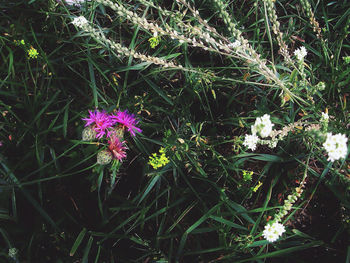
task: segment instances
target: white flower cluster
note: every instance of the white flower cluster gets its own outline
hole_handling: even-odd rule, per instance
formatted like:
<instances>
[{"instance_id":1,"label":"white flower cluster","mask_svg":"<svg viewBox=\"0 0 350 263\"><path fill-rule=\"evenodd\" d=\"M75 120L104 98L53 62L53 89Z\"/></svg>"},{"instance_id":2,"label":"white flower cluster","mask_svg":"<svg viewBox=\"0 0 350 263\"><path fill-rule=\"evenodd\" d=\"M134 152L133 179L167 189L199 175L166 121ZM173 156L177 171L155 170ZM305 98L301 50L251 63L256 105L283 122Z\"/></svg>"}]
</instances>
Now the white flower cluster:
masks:
<instances>
[{"instance_id":1,"label":"white flower cluster","mask_svg":"<svg viewBox=\"0 0 350 263\"><path fill-rule=\"evenodd\" d=\"M340 134L332 135L331 133L327 133L327 138L323 145L329 156L327 160L333 162L342 158L345 158L347 154L348 149L347 146L347 138L344 134Z\"/></svg>"},{"instance_id":2,"label":"white flower cluster","mask_svg":"<svg viewBox=\"0 0 350 263\"><path fill-rule=\"evenodd\" d=\"M16 248L9 248L8 252L8 256L11 258L16 259L18 253L18 249Z\"/></svg>"},{"instance_id":3,"label":"white flower cluster","mask_svg":"<svg viewBox=\"0 0 350 263\"><path fill-rule=\"evenodd\" d=\"M228 44L228 47L232 48L236 48L240 46L241 46L241 42L239 40L235 40L235 42Z\"/></svg>"},{"instance_id":4,"label":"white flower cluster","mask_svg":"<svg viewBox=\"0 0 350 263\"><path fill-rule=\"evenodd\" d=\"M329 120L329 115L326 113L322 112L321 121L322 122L328 122Z\"/></svg>"},{"instance_id":5,"label":"white flower cluster","mask_svg":"<svg viewBox=\"0 0 350 263\"><path fill-rule=\"evenodd\" d=\"M84 0L64 0L64 1L67 5L71 5L82 6L80 5L86 1ZM58 0L58 2L62 2L59 0Z\"/></svg>"},{"instance_id":6,"label":"white flower cluster","mask_svg":"<svg viewBox=\"0 0 350 263\"><path fill-rule=\"evenodd\" d=\"M80 28L82 28L87 25L88 25L88 20L83 16L78 16L80 17L75 17L72 22L74 25Z\"/></svg>"},{"instance_id":7,"label":"white flower cluster","mask_svg":"<svg viewBox=\"0 0 350 263\"><path fill-rule=\"evenodd\" d=\"M272 149L276 148L278 141L282 139L283 138L271 138L273 139L264 140L260 139L262 140L259 140L259 143L262 145L268 145L268 147Z\"/></svg>"},{"instance_id":8,"label":"white flower cluster","mask_svg":"<svg viewBox=\"0 0 350 263\"><path fill-rule=\"evenodd\" d=\"M272 132L272 128L274 125L270 120L270 115L266 114L261 117L258 117L255 122L255 123L251 128L252 134L254 135L258 133L262 138L268 137L271 133Z\"/></svg>"},{"instance_id":9,"label":"white flower cluster","mask_svg":"<svg viewBox=\"0 0 350 263\"><path fill-rule=\"evenodd\" d=\"M243 145L247 147L253 151L255 150L258 143L264 144L268 144L271 148L275 148L277 144L278 140L262 140L258 137L260 134L261 138L264 138L270 136L271 136L273 124L272 123L270 119L270 115L266 114L261 117L258 117L255 122L253 126L251 126L252 135L250 135L246 134L244 140Z\"/></svg>"},{"instance_id":10,"label":"white flower cluster","mask_svg":"<svg viewBox=\"0 0 350 263\"><path fill-rule=\"evenodd\" d=\"M245 137L245 141L244 139L243 145L247 147L253 151L256 149L257 144L259 140L259 137L255 135L256 134L250 135L246 134Z\"/></svg>"},{"instance_id":11,"label":"white flower cluster","mask_svg":"<svg viewBox=\"0 0 350 263\"><path fill-rule=\"evenodd\" d=\"M272 224L267 224L264 229L263 234L264 238L270 242L273 242L277 240L285 231L285 227L281 224L277 222L276 222Z\"/></svg>"},{"instance_id":12,"label":"white flower cluster","mask_svg":"<svg viewBox=\"0 0 350 263\"><path fill-rule=\"evenodd\" d=\"M307 54L306 48L303 45L302 47L294 51L294 55L296 56L299 61L302 61Z\"/></svg>"}]
</instances>

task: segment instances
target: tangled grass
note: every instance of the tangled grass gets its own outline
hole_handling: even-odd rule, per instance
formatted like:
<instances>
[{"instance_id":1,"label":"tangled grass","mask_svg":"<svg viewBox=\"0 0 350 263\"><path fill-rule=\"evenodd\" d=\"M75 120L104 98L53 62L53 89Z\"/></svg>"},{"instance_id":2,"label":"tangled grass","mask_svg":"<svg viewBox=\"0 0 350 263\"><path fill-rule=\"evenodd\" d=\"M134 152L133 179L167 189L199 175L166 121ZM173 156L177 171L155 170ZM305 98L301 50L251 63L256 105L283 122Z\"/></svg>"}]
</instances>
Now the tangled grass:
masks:
<instances>
[{"instance_id":1,"label":"tangled grass","mask_svg":"<svg viewBox=\"0 0 350 263\"><path fill-rule=\"evenodd\" d=\"M128 1L106 0L84 1L0 1L0 53L2 57L0 91L0 181L1 258L10 262L288 262L348 262L350 255L348 243L350 217L349 188L350 163L348 158L350 45L349 41L350 5L347 1L329 2L256 0L154 1L142 0Z\"/></svg>"}]
</instances>

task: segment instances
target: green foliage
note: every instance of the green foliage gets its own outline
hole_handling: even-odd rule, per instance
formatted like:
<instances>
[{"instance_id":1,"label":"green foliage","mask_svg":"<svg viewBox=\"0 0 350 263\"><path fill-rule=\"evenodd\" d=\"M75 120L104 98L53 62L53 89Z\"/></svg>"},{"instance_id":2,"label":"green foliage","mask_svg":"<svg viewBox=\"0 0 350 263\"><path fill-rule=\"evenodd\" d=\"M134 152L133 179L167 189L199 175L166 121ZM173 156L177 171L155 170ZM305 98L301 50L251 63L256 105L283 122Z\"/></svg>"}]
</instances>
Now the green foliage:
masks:
<instances>
[{"instance_id":1,"label":"green foliage","mask_svg":"<svg viewBox=\"0 0 350 263\"><path fill-rule=\"evenodd\" d=\"M85 1L80 5L68 5L66 1L43 0L0 2L0 114L0 262L263 262L278 257L277 262L311 262L316 261L347 262L350 254L348 244L350 205L350 165L348 155L331 162L324 146L328 133L349 135L350 44L349 40L350 6L348 1L237 1L212 0L206 1L123 1L107 0ZM107 140L97 141L94 126L83 127L87 111L101 109L111 112L126 110L136 115L143 134L123 135L128 146L127 157L121 162L112 159ZM274 133L259 139L253 151L246 146L244 138L260 125L259 137L267 125L255 124L256 118L270 114ZM263 238L264 227L269 220L282 222L287 230L278 241L271 243ZM297 60L294 52L303 46L307 51L306 57ZM84 26L71 22L81 15L89 22Z\"/></svg>"}]
</instances>

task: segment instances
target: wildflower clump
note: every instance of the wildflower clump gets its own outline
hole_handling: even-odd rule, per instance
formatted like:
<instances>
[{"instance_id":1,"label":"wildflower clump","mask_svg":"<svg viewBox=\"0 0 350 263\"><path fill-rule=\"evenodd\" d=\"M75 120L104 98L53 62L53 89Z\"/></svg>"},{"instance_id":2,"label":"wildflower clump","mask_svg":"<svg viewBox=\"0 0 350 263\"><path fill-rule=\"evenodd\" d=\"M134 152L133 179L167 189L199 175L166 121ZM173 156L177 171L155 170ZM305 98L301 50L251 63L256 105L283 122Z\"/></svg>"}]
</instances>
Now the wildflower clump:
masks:
<instances>
[{"instance_id":1,"label":"wildflower clump","mask_svg":"<svg viewBox=\"0 0 350 263\"><path fill-rule=\"evenodd\" d=\"M252 179L253 171L242 170L244 171L242 171L243 173L243 180L246 181L251 181Z\"/></svg>"},{"instance_id":2,"label":"wildflower clump","mask_svg":"<svg viewBox=\"0 0 350 263\"><path fill-rule=\"evenodd\" d=\"M321 117L320 122L322 126L322 129L325 133L328 130L329 116L327 112L327 110L325 114L323 111Z\"/></svg>"},{"instance_id":3,"label":"wildflower clump","mask_svg":"<svg viewBox=\"0 0 350 263\"><path fill-rule=\"evenodd\" d=\"M252 187L252 191L255 192L257 192L260 187L261 187L263 183L260 181L258 181L258 184L254 187Z\"/></svg>"},{"instance_id":4,"label":"wildflower clump","mask_svg":"<svg viewBox=\"0 0 350 263\"><path fill-rule=\"evenodd\" d=\"M36 59L38 57L39 53L35 48L31 46L27 51L28 57L31 59Z\"/></svg>"},{"instance_id":5,"label":"wildflower clump","mask_svg":"<svg viewBox=\"0 0 350 263\"><path fill-rule=\"evenodd\" d=\"M97 110L94 111L89 111L89 117L87 118L83 118L83 120L86 121L85 127L86 125L86 127L92 125L92 126L96 133L96 138L98 138L98 139L102 137L106 134L107 129L111 128L113 126L114 122L111 117L110 115L109 115L104 111L101 112Z\"/></svg>"},{"instance_id":6,"label":"wildflower clump","mask_svg":"<svg viewBox=\"0 0 350 263\"><path fill-rule=\"evenodd\" d=\"M127 110L123 111L118 111L116 114L112 114L111 117L112 120L118 123L122 126L123 129L127 129L133 137L134 136L137 134L135 132L141 133L143 131L139 128L135 126L138 124L138 120L136 119L134 114L129 114Z\"/></svg>"},{"instance_id":7,"label":"wildflower clump","mask_svg":"<svg viewBox=\"0 0 350 263\"><path fill-rule=\"evenodd\" d=\"M37 49L33 47L30 43L27 43L24 39L18 40L14 39L16 40L13 40L14 45L23 49L29 59L37 59L39 55L39 53Z\"/></svg>"},{"instance_id":8,"label":"wildflower clump","mask_svg":"<svg viewBox=\"0 0 350 263\"><path fill-rule=\"evenodd\" d=\"M228 44L229 47L233 49L238 48L240 45L241 47L241 42L238 40L236 40L232 43Z\"/></svg>"},{"instance_id":9,"label":"wildflower clump","mask_svg":"<svg viewBox=\"0 0 350 263\"><path fill-rule=\"evenodd\" d=\"M270 115L266 114L261 117L258 117L255 122L255 123L251 128L252 134L254 135L258 134L263 138L267 137L271 134L273 125L270 119Z\"/></svg>"},{"instance_id":10,"label":"wildflower clump","mask_svg":"<svg viewBox=\"0 0 350 263\"><path fill-rule=\"evenodd\" d=\"M246 134L245 137L243 144L243 145L247 147L253 151L256 149L257 144L259 140L259 137L258 136L254 134L252 135Z\"/></svg>"},{"instance_id":11,"label":"wildflower clump","mask_svg":"<svg viewBox=\"0 0 350 263\"><path fill-rule=\"evenodd\" d=\"M332 133L327 133L327 137L325 142L323 143L323 147L324 147L328 154L328 159L326 160L333 162L340 159L344 159L346 157L348 148L347 147L347 138L344 134L340 134L332 135Z\"/></svg>"},{"instance_id":12,"label":"wildflower clump","mask_svg":"<svg viewBox=\"0 0 350 263\"><path fill-rule=\"evenodd\" d=\"M141 129L137 127L138 121L134 115L127 112L129 111L121 111L119 110L115 113L110 114L103 110L102 111L96 110L93 111L89 110L89 117L81 119L85 122L85 127L82 133L82 141L91 141L96 139L108 147L100 151L97 156L97 163L102 165L109 164L113 159L120 162L127 157L126 151L128 148L125 141L123 140L124 136L124 131L128 130L132 136L136 136L135 132L142 133Z\"/></svg>"},{"instance_id":13,"label":"wildflower clump","mask_svg":"<svg viewBox=\"0 0 350 263\"><path fill-rule=\"evenodd\" d=\"M149 157L149 161L148 163L154 168L152 169L157 169L162 167L169 163L169 159L166 155L165 153L165 149L163 147L159 149L159 154L155 153L154 153L150 156Z\"/></svg>"},{"instance_id":14,"label":"wildflower clump","mask_svg":"<svg viewBox=\"0 0 350 263\"><path fill-rule=\"evenodd\" d=\"M303 46L298 49L294 51L294 54L299 61L303 61L304 59L307 55L307 51L305 47Z\"/></svg>"},{"instance_id":15,"label":"wildflower clump","mask_svg":"<svg viewBox=\"0 0 350 263\"><path fill-rule=\"evenodd\" d=\"M79 7L84 3L87 1L85 0L64 0L63 2L67 4L67 5L74 6L72 5L76 6L80 6ZM57 2L62 2L59 0L57 0Z\"/></svg>"},{"instance_id":16,"label":"wildflower clump","mask_svg":"<svg viewBox=\"0 0 350 263\"><path fill-rule=\"evenodd\" d=\"M80 28L82 28L88 25L88 20L83 16L78 16L80 17L75 17L72 22L72 24Z\"/></svg>"},{"instance_id":17,"label":"wildflower clump","mask_svg":"<svg viewBox=\"0 0 350 263\"><path fill-rule=\"evenodd\" d=\"M275 222L274 223L266 225L263 232L263 237L270 242L274 242L285 232L285 228L281 223Z\"/></svg>"},{"instance_id":18,"label":"wildflower clump","mask_svg":"<svg viewBox=\"0 0 350 263\"><path fill-rule=\"evenodd\" d=\"M124 151L128 148L125 146L125 142L120 140L118 136L114 134L115 135L110 136L110 140L108 142L109 145L108 148L111 152L112 153L114 158L120 161L126 157L126 152Z\"/></svg>"},{"instance_id":19,"label":"wildflower clump","mask_svg":"<svg viewBox=\"0 0 350 263\"><path fill-rule=\"evenodd\" d=\"M14 40L14 44L17 46L25 46L26 44L24 40L23 39L21 40Z\"/></svg>"},{"instance_id":20,"label":"wildflower clump","mask_svg":"<svg viewBox=\"0 0 350 263\"><path fill-rule=\"evenodd\" d=\"M153 36L154 37L152 37L148 40L150 44L150 47L153 49L158 46L160 42L160 38L157 33L156 31Z\"/></svg>"},{"instance_id":21,"label":"wildflower clump","mask_svg":"<svg viewBox=\"0 0 350 263\"><path fill-rule=\"evenodd\" d=\"M321 115L322 113L321 118L321 122L324 122L322 121L327 122L329 121L329 117L328 113L326 113L322 112Z\"/></svg>"},{"instance_id":22,"label":"wildflower clump","mask_svg":"<svg viewBox=\"0 0 350 263\"><path fill-rule=\"evenodd\" d=\"M249 149L253 151L256 149L258 143L265 144L267 144L272 148L276 147L277 143L277 139L269 140L263 140L258 137L265 138L272 135L273 131L272 129L274 125L271 121L270 119L270 115L266 114L261 117L258 117L255 122L253 126L251 126L251 129L252 135L246 134L245 137L243 144L245 146Z\"/></svg>"}]
</instances>

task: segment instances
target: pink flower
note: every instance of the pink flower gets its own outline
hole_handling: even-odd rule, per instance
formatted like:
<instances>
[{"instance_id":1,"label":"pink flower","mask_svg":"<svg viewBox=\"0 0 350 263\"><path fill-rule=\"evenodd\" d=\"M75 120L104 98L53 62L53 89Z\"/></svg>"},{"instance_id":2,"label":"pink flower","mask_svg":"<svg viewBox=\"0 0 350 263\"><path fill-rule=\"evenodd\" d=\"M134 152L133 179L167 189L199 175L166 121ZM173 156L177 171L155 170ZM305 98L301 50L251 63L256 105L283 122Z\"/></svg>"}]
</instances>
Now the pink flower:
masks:
<instances>
[{"instance_id":1,"label":"pink flower","mask_svg":"<svg viewBox=\"0 0 350 263\"><path fill-rule=\"evenodd\" d=\"M129 131L132 136L135 136L135 131L139 133L143 132L142 131L141 129L135 126L136 125L138 124L138 119L137 121L134 115L135 114L129 114L127 110L123 111L118 111L115 115L111 115L111 117L114 121L119 123L125 128Z\"/></svg>"},{"instance_id":2,"label":"pink flower","mask_svg":"<svg viewBox=\"0 0 350 263\"><path fill-rule=\"evenodd\" d=\"M85 127L90 126L88 125L93 125L94 129L96 132L96 138L100 138L104 136L106 134L106 130L114 125L115 123L108 114L104 111L101 112L97 110L93 111L89 111L89 117L87 118L83 118L82 120L86 121Z\"/></svg>"},{"instance_id":3,"label":"pink flower","mask_svg":"<svg viewBox=\"0 0 350 263\"><path fill-rule=\"evenodd\" d=\"M112 153L114 158L119 160L120 161L126 157L126 152L124 151L128 148L124 145L124 141L120 141L120 140L116 135L112 135L110 138L109 142L108 140L109 145L109 149Z\"/></svg>"}]
</instances>

